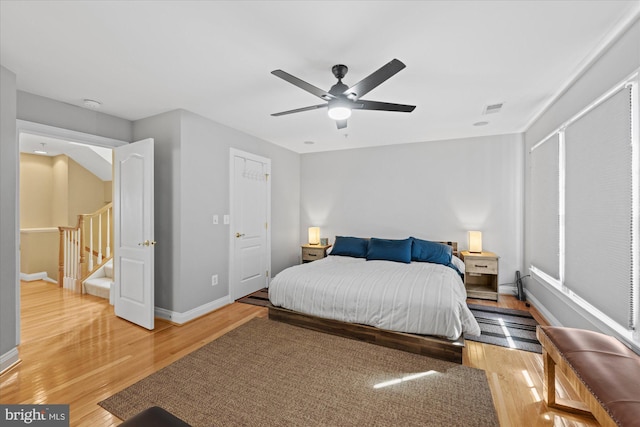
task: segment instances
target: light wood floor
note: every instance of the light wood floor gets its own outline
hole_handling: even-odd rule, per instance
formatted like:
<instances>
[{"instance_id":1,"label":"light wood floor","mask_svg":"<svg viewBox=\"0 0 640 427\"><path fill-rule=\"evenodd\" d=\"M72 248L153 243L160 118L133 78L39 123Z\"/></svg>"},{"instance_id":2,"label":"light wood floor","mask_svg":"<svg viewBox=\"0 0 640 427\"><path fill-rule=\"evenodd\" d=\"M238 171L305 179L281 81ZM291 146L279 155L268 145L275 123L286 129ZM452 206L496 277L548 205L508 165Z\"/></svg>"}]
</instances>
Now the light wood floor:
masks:
<instances>
[{"instance_id":1,"label":"light wood floor","mask_svg":"<svg viewBox=\"0 0 640 427\"><path fill-rule=\"evenodd\" d=\"M97 403L255 317L267 317L267 309L250 305L235 303L182 326L176 326L157 318L155 331L147 331L114 316L112 307L105 300L87 295L77 295L46 282L22 283L21 301L22 305L21 328L22 344L18 347L22 362L0 376L0 403L63 403L70 404L71 426L116 426L122 421L100 407ZM485 370L492 392L501 426L598 426L595 421L551 411L541 402L543 370L541 355L467 341L463 357L465 365ZM524 304L509 296L501 296L500 306L527 310ZM575 398L575 393L568 394L562 380L558 389L567 397ZM532 314L542 323L547 323L533 309ZM470 302L496 305L493 303L470 300Z\"/></svg>"}]
</instances>

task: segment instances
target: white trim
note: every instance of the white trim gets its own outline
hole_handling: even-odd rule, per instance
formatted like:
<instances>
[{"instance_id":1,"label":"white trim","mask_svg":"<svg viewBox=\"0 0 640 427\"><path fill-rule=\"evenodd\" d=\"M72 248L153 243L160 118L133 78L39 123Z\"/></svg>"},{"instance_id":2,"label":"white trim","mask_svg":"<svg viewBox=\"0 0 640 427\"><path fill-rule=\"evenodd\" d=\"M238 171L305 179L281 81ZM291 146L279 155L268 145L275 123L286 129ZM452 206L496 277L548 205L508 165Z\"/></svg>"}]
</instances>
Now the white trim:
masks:
<instances>
[{"instance_id":1,"label":"white trim","mask_svg":"<svg viewBox=\"0 0 640 427\"><path fill-rule=\"evenodd\" d=\"M640 342L634 340L631 331L626 331L623 327L612 320L608 323L597 317L592 313L583 305L588 303L575 299L576 295L572 292L559 289L544 280L539 280L535 281L551 292L553 296L587 322L591 324L594 330L598 330L609 335L614 336L631 348L636 352L640 352ZM550 323L555 326L563 326L560 321L553 317L550 313L538 300L533 293L531 287L527 287L528 298ZM537 275L532 274L534 280Z\"/></svg>"},{"instance_id":2,"label":"white trim","mask_svg":"<svg viewBox=\"0 0 640 427\"><path fill-rule=\"evenodd\" d=\"M634 300L632 300L634 316L631 320L634 340L640 342L640 229L640 184L640 138L640 110L639 77L637 73L634 81L628 83L631 87L631 136L632 164L631 168L632 178L632 225L631 234L632 272L632 285Z\"/></svg>"},{"instance_id":3,"label":"white trim","mask_svg":"<svg viewBox=\"0 0 640 427\"><path fill-rule=\"evenodd\" d=\"M17 347L14 348L5 353L0 356L0 375L15 365L20 362L19 353Z\"/></svg>"},{"instance_id":4,"label":"white trim","mask_svg":"<svg viewBox=\"0 0 640 427\"><path fill-rule=\"evenodd\" d=\"M537 277L541 281L558 290L562 291L564 288L563 282L559 281L533 265L530 265L530 272L532 276Z\"/></svg>"},{"instance_id":5,"label":"white trim","mask_svg":"<svg viewBox=\"0 0 640 427\"><path fill-rule=\"evenodd\" d=\"M559 223L558 228L558 236L559 240L558 244L559 256L558 275L559 282L564 288L565 280L566 243L565 239L566 223L565 225L566 207L566 155L565 132L565 127L558 131L558 157L559 155L558 164L558 219Z\"/></svg>"},{"instance_id":6,"label":"white trim","mask_svg":"<svg viewBox=\"0 0 640 427\"><path fill-rule=\"evenodd\" d=\"M266 256L266 266L268 273L266 280L265 287L269 287L272 270L271 265L271 230L272 226L271 217L271 182L272 178L271 163L271 159L236 149L231 147L229 153L229 210L230 214L229 231L229 276L228 293L234 299L242 296L236 296L233 287L235 280L235 241L234 226L236 214L234 211L234 204L235 200L234 189L235 167L234 157L241 157L265 164L267 168L268 177L266 182L267 186L266 190L267 194L266 218L267 224L265 256Z\"/></svg>"},{"instance_id":7,"label":"white trim","mask_svg":"<svg viewBox=\"0 0 640 427\"><path fill-rule=\"evenodd\" d=\"M548 135L530 148L529 153L531 153L549 140L557 133L558 133L558 129L556 129Z\"/></svg>"},{"instance_id":8,"label":"white trim","mask_svg":"<svg viewBox=\"0 0 640 427\"><path fill-rule=\"evenodd\" d=\"M155 316L159 318L167 320L177 324L183 324L230 304L234 302L229 295L205 304L183 313L176 312L155 306Z\"/></svg>"},{"instance_id":9,"label":"white trim","mask_svg":"<svg viewBox=\"0 0 640 427\"><path fill-rule=\"evenodd\" d=\"M48 277L46 272L31 273L29 274L20 272L20 280L23 281L30 282L32 281L43 280Z\"/></svg>"},{"instance_id":10,"label":"white trim","mask_svg":"<svg viewBox=\"0 0 640 427\"><path fill-rule=\"evenodd\" d=\"M108 148L112 148L128 144L130 142L101 136L61 128L33 122L17 119L17 135L19 141L20 133L25 133L47 137L51 137L84 144L100 146Z\"/></svg>"}]
</instances>

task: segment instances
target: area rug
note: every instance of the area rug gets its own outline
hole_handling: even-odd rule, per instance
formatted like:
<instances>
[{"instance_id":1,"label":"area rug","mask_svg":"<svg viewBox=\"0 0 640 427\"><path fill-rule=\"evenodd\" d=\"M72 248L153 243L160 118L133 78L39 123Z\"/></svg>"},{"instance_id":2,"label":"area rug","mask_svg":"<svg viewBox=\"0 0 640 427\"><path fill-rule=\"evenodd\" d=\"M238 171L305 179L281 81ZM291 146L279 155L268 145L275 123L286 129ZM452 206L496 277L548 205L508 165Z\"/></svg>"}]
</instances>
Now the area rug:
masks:
<instances>
[{"instance_id":1,"label":"area rug","mask_svg":"<svg viewBox=\"0 0 640 427\"><path fill-rule=\"evenodd\" d=\"M160 406L193 426L265 426L269 425L312 426L499 426L486 376L484 371L456 364L318 332L258 317L241 326L157 372L99 403L103 407L121 419L126 419L150 406Z\"/></svg>"},{"instance_id":2,"label":"area rug","mask_svg":"<svg viewBox=\"0 0 640 427\"><path fill-rule=\"evenodd\" d=\"M481 336L465 335L465 340L475 341L532 352L542 353L542 349L540 344L536 337L536 327L538 323L529 312L518 310L479 305L467 304L480 326L481 330Z\"/></svg>"}]
</instances>

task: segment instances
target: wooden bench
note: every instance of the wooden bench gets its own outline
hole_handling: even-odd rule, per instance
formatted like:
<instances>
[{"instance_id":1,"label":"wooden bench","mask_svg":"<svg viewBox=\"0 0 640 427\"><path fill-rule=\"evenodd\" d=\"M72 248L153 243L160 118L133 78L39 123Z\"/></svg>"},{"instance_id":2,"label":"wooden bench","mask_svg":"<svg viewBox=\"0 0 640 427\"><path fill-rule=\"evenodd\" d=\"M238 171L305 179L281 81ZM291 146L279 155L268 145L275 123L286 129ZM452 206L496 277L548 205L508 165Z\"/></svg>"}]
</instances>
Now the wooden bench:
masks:
<instances>
[{"instance_id":1,"label":"wooden bench","mask_svg":"<svg viewBox=\"0 0 640 427\"><path fill-rule=\"evenodd\" d=\"M640 426L640 357L614 337L595 332L580 329L546 326L537 326L537 336L543 348L544 372L544 399L548 407L579 414L592 416L603 426ZM555 390L556 369L563 373L582 401L571 401L557 398Z\"/></svg>"}]
</instances>

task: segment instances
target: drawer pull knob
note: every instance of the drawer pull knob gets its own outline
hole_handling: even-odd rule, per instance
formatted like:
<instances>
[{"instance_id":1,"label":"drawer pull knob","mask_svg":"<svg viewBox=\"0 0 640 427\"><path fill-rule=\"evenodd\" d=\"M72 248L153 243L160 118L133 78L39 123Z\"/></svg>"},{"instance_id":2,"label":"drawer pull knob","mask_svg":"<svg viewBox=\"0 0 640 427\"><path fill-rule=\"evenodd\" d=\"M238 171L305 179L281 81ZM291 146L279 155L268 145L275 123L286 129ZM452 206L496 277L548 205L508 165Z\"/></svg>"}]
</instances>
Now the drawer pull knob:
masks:
<instances>
[{"instance_id":1,"label":"drawer pull knob","mask_svg":"<svg viewBox=\"0 0 640 427\"><path fill-rule=\"evenodd\" d=\"M475 267L480 268L488 268L488 265L480 265L476 264Z\"/></svg>"}]
</instances>

